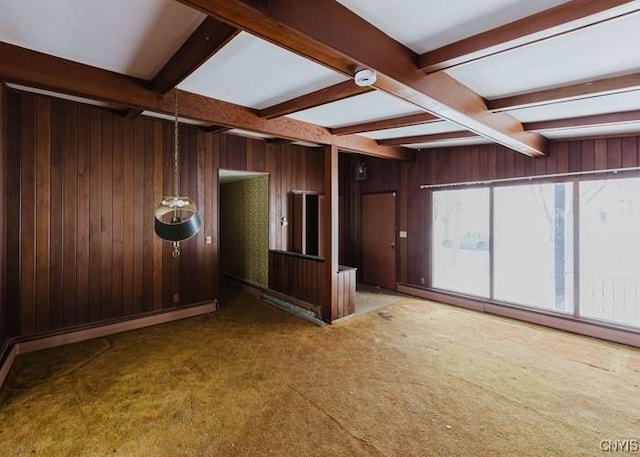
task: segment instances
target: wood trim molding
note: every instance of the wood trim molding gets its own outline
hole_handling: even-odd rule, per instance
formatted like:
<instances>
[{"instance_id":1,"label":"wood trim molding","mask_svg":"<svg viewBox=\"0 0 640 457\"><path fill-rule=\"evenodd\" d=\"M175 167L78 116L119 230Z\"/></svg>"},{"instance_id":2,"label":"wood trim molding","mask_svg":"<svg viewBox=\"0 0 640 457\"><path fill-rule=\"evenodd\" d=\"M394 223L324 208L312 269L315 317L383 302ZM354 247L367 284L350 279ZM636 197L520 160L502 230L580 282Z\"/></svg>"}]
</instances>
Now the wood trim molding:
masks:
<instances>
[{"instance_id":1,"label":"wood trim molding","mask_svg":"<svg viewBox=\"0 0 640 457\"><path fill-rule=\"evenodd\" d=\"M419 67L428 73L434 72L481 59L513 49L568 33L574 30L606 21L637 11L636 7L618 13L614 13L605 19L595 19L585 23L586 18L631 2L627 0L573 0L533 15L467 38L423 54L419 58Z\"/></svg>"},{"instance_id":2,"label":"wood trim molding","mask_svg":"<svg viewBox=\"0 0 640 457\"><path fill-rule=\"evenodd\" d=\"M628 75L602 79L575 84L567 86L496 99L489 101L489 108L493 111L503 111L547 104L565 100L588 98L605 94L619 93L640 90L640 72Z\"/></svg>"},{"instance_id":3,"label":"wood trim molding","mask_svg":"<svg viewBox=\"0 0 640 457\"><path fill-rule=\"evenodd\" d=\"M259 110L259 116L268 119L274 118L337 101L354 96L372 91L373 89L369 87L363 87L357 86L351 79L332 86L324 88L314 92Z\"/></svg>"},{"instance_id":4,"label":"wood trim molding","mask_svg":"<svg viewBox=\"0 0 640 457\"><path fill-rule=\"evenodd\" d=\"M544 131L596 126L636 122L640 122L640 110L585 116L546 121L534 122L524 124L527 131Z\"/></svg>"},{"instance_id":5,"label":"wood trim molding","mask_svg":"<svg viewBox=\"0 0 640 457\"><path fill-rule=\"evenodd\" d=\"M458 131L456 132L450 132L435 134L412 136L377 140L378 144L383 145L397 145L426 143L445 140L451 140L478 137L475 133L468 131Z\"/></svg>"},{"instance_id":6,"label":"wood trim molding","mask_svg":"<svg viewBox=\"0 0 640 457\"><path fill-rule=\"evenodd\" d=\"M368 122L330 129L331 133L335 135L340 135L353 134L376 130L379 130L418 125L434 122L444 122L439 118L427 112L375 121Z\"/></svg>"},{"instance_id":7,"label":"wood trim molding","mask_svg":"<svg viewBox=\"0 0 640 457\"><path fill-rule=\"evenodd\" d=\"M415 287L408 284L398 284L398 292L426 299L475 311L508 318L587 336L640 348L640 333L578 320L572 317L558 316L538 311L485 302L481 300L458 296L452 294Z\"/></svg>"},{"instance_id":8,"label":"wood trim molding","mask_svg":"<svg viewBox=\"0 0 640 457\"><path fill-rule=\"evenodd\" d=\"M10 340L6 346L6 355L0 354L0 388L9 374L11 366L18 355L84 341L124 332L171 322L217 311L219 304L215 301L174 309L110 323L69 330L52 334L40 335Z\"/></svg>"},{"instance_id":9,"label":"wood trim molding","mask_svg":"<svg viewBox=\"0 0 640 457\"><path fill-rule=\"evenodd\" d=\"M498 143L527 155L534 156L544 155L548 143L541 135L525 132L517 119L505 113L491 113L482 97L443 72L423 74L416 65L417 55L339 3L332 0L322 0L311 2L299 2L295 0L264 1L258 0L178 0L183 3L257 36L350 77L357 68L367 67L377 72L375 88L405 101ZM342 27L325 27L338 22Z\"/></svg>"}]
</instances>

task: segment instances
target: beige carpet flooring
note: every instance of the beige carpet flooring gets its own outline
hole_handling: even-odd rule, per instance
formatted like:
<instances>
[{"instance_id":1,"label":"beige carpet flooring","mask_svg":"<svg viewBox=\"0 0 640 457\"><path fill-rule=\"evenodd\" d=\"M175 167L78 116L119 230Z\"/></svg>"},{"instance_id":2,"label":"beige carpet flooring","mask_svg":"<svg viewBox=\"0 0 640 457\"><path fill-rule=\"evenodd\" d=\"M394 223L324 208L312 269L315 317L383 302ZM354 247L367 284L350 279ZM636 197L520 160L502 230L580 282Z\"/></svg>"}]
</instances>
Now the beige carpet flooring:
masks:
<instances>
[{"instance_id":1,"label":"beige carpet flooring","mask_svg":"<svg viewBox=\"0 0 640 457\"><path fill-rule=\"evenodd\" d=\"M0 456L549 456L601 456L630 454L601 451L611 440L640 439L640 352L634 349L424 301L406 298L333 326L317 327L243 293L225 298L218 313L19 357L5 386L0 391Z\"/></svg>"}]
</instances>

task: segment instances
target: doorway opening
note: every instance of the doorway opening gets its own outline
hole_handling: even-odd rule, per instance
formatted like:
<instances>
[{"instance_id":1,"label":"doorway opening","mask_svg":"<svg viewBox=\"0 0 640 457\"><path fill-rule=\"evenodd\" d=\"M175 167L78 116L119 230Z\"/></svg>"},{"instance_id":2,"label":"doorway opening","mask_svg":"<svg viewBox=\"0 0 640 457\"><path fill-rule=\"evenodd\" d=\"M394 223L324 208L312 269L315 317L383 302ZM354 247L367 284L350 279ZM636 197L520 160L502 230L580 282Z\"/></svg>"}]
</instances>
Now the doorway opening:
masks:
<instances>
[{"instance_id":1,"label":"doorway opening","mask_svg":"<svg viewBox=\"0 0 640 457\"><path fill-rule=\"evenodd\" d=\"M268 266L269 232L269 174L265 173L219 169L219 220L220 234L219 247L221 280L232 278L262 288L267 288L269 275Z\"/></svg>"}]
</instances>

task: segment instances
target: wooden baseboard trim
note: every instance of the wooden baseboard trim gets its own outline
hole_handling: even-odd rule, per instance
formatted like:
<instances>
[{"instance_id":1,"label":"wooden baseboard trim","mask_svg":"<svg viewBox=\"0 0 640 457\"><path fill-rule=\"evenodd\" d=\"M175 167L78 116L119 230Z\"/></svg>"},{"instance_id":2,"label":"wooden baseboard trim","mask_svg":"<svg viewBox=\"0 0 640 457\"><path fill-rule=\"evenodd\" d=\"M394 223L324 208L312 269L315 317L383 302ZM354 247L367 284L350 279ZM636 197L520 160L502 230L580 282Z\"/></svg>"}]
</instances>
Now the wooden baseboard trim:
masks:
<instances>
[{"instance_id":1,"label":"wooden baseboard trim","mask_svg":"<svg viewBox=\"0 0 640 457\"><path fill-rule=\"evenodd\" d=\"M54 334L11 339L6 347L6 354L3 358L0 353L0 388L9 374L12 365L18 355L84 341L124 332L153 326L210 313L219 310L217 301L208 302L178 309L174 309L141 317L79 329L73 329Z\"/></svg>"},{"instance_id":2,"label":"wooden baseboard trim","mask_svg":"<svg viewBox=\"0 0 640 457\"><path fill-rule=\"evenodd\" d=\"M569 316L558 316L540 311L519 308L487 302L477 299L468 298L442 292L415 287L405 284L398 284L398 292L399 292L475 311L522 321L573 333L640 348L640 332L612 327L607 325L580 320Z\"/></svg>"}]
</instances>

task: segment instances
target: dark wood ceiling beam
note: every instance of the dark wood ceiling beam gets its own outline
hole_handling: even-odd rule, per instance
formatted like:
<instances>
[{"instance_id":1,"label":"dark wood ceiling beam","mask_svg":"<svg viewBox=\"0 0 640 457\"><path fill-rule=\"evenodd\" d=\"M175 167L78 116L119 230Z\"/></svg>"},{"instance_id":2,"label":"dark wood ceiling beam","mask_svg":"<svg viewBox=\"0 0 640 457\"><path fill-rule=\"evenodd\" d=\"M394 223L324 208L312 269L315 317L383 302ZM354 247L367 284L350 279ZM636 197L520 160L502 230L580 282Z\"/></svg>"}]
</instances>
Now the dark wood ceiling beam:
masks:
<instances>
[{"instance_id":1,"label":"dark wood ceiling beam","mask_svg":"<svg viewBox=\"0 0 640 457\"><path fill-rule=\"evenodd\" d=\"M546 121L532 122L524 124L527 130L536 132L556 130L561 130L585 127L595 127L599 126L620 124L636 122L640 122L640 110L632 111L577 117Z\"/></svg>"},{"instance_id":2,"label":"dark wood ceiling beam","mask_svg":"<svg viewBox=\"0 0 640 457\"><path fill-rule=\"evenodd\" d=\"M427 112L376 121L368 122L330 129L331 133L335 135L340 135L353 134L377 130L381 130L402 127L417 125L434 122L444 122L439 118Z\"/></svg>"},{"instance_id":3,"label":"dark wood ceiling beam","mask_svg":"<svg viewBox=\"0 0 640 457\"><path fill-rule=\"evenodd\" d=\"M630 0L573 0L558 6L476 35L467 38L423 54L419 58L419 66L428 73L434 72L463 64L507 51L519 47L554 37L585 27L583 19L630 2ZM591 24L599 23L637 11L637 7L631 11L626 11Z\"/></svg>"},{"instance_id":4,"label":"dark wood ceiling beam","mask_svg":"<svg viewBox=\"0 0 640 457\"><path fill-rule=\"evenodd\" d=\"M210 126L203 127L199 130L201 130L206 133L212 133L214 134L227 132L228 131L232 129L229 127L217 125L212 125Z\"/></svg>"},{"instance_id":5,"label":"dark wood ceiling beam","mask_svg":"<svg viewBox=\"0 0 640 457\"><path fill-rule=\"evenodd\" d=\"M141 80L0 42L0 80L32 87L111 103L132 108L174 115L175 101L173 90L164 95L151 90L147 81ZM373 140L356 135L344 136L331 135L327 128L288 118L280 118L269 120L260 118L252 109L191 93L180 91L179 116L211 124L242 129L293 140L322 144L334 144L342 150L401 160L412 160L413 155L402 148L381 147Z\"/></svg>"},{"instance_id":6,"label":"dark wood ceiling beam","mask_svg":"<svg viewBox=\"0 0 640 457\"><path fill-rule=\"evenodd\" d=\"M458 131L456 132L451 132L403 137L378 140L377 143L384 146L397 146L411 144L416 144L447 140L465 139L479 136L474 133L469 131Z\"/></svg>"},{"instance_id":7,"label":"dark wood ceiling beam","mask_svg":"<svg viewBox=\"0 0 640 457\"><path fill-rule=\"evenodd\" d=\"M357 86L351 79L343 82L287 101L259 110L259 116L265 118L270 119L315 107L372 91L373 89L369 87L363 87Z\"/></svg>"},{"instance_id":8,"label":"dark wood ceiling beam","mask_svg":"<svg viewBox=\"0 0 640 457\"><path fill-rule=\"evenodd\" d=\"M183 3L215 17L221 20L346 75L352 76L358 68L367 67L377 71L376 88L442 118L453 122L505 146L531 156L545 155L546 141L541 135L526 133L517 119L504 113L490 113L483 98L443 72L427 75L418 68L416 54L334 0L318 0L311 2L301 2L293 0L178 0Z\"/></svg>"},{"instance_id":9,"label":"dark wood ceiling beam","mask_svg":"<svg viewBox=\"0 0 640 457\"><path fill-rule=\"evenodd\" d=\"M203 64L239 33L238 29L207 16L200 25L183 44L156 75L150 83L152 90L163 94L175 87ZM124 117L131 119L137 117L142 111L135 109L129 109Z\"/></svg>"},{"instance_id":10,"label":"dark wood ceiling beam","mask_svg":"<svg viewBox=\"0 0 640 457\"><path fill-rule=\"evenodd\" d=\"M586 98L608 94L618 93L632 91L640 89L640 73L635 73L629 75L607 78L550 89L497 99L488 102L490 110L497 111L503 111L548 104L566 100Z\"/></svg>"},{"instance_id":11,"label":"dark wood ceiling beam","mask_svg":"<svg viewBox=\"0 0 640 457\"><path fill-rule=\"evenodd\" d=\"M152 89L161 93L165 93L175 87L216 53L238 34L239 30L225 23L216 20L208 16L157 74L152 81Z\"/></svg>"}]
</instances>

